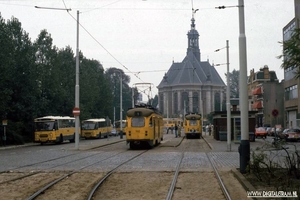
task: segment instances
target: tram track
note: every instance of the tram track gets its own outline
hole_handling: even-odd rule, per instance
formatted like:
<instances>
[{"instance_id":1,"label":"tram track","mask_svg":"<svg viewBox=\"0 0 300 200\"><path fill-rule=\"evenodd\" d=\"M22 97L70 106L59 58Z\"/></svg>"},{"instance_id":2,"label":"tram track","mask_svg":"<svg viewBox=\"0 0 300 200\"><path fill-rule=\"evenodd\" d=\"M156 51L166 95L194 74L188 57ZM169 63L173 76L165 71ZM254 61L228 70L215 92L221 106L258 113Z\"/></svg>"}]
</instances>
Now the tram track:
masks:
<instances>
[{"instance_id":1,"label":"tram track","mask_svg":"<svg viewBox=\"0 0 300 200\"><path fill-rule=\"evenodd\" d=\"M89 167L96 164L112 158L121 154L128 151L128 149L120 151L115 151L111 154L106 155L103 159L97 159L98 153L96 152L90 155L85 156L82 152L70 154L65 156L61 156L57 158L46 161L40 162L36 162L29 165L24 165L20 167L16 167L16 168L4 171L0 175L0 186L5 188L5 185L13 185L12 188L16 185L16 183L22 180L28 180L39 179L38 176L44 176L44 174L49 174L49 177L44 177L41 183L45 185L45 182L51 182L43 188L49 188L49 187L54 184L64 179L81 170ZM96 161L91 164L86 165L76 170L69 172L60 172L62 171L57 172L56 168L66 165L72 165L72 163L80 162L84 162L84 160L89 159L93 159L94 156ZM50 162L60 161L62 160L67 160L62 163L58 162L59 164L52 165L41 170L35 170L36 167L45 163ZM92 150L99 149L107 148L108 144L104 146L100 146L91 148ZM28 167L32 167L28 171L23 169ZM58 174L59 178L52 180ZM84 155L79 158L75 158L82 154ZM51 175L55 173L55 176ZM27 181L22 181L23 183Z\"/></svg>"},{"instance_id":2,"label":"tram track","mask_svg":"<svg viewBox=\"0 0 300 200\"><path fill-rule=\"evenodd\" d=\"M29 192L21 194L18 197L22 199L35 199L39 200L62 199L96 199L100 200L105 199L145 199L143 200L158 199L186 200L189 199L211 199L209 195L214 195L212 199L232 199L225 196L224 191L218 179L224 176L224 171L215 174L213 165L217 163L216 157L210 151L210 146L202 139L183 139L178 146L162 145L146 151L134 150L118 151L122 149L125 150L123 146L110 148L98 152L95 157L91 156L87 160L81 159L77 160L77 169L73 169L72 171L64 170L60 167L52 167L31 176L25 177L21 179L0 184L0 195L2 195L1 190L5 188L10 188L17 191L22 189L21 184ZM105 156L99 156L102 152L112 156L112 153L118 153L111 159L99 160ZM71 161L65 165L74 165ZM61 162L55 166L64 166ZM226 176L225 184L229 184ZM228 192L232 192L232 188Z\"/></svg>"},{"instance_id":3,"label":"tram track","mask_svg":"<svg viewBox=\"0 0 300 200\"><path fill-rule=\"evenodd\" d=\"M86 151L104 149L108 147L109 146L118 145L118 143L123 142L125 141L120 141L120 142L104 144L102 144L98 146L93 146L84 150L66 155L57 157L55 158L45 160L24 165L0 171L0 175L4 173L19 171L20 171L25 168L32 167L47 163L60 160L63 160L72 156L77 156L82 155L86 153ZM77 159L77 161L85 159L87 157L82 157L84 158L75 159L75 162ZM53 166L47 169L49 169L54 168ZM64 165L66 163L64 163L60 165ZM61 166L59 165L58 165L56 166ZM1 181L0 184L2 183ZM93 156L92 154L91 156Z\"/></svg>"},{"instance_id":4,"label":"tram track","mask_svg":"<svg viewBox=\"0 0 300 200\"><path fill-rule=\"evenodd\" d=\"M183 150L177 164L174 174L172 182L168 191L168 193L166 197L166 200L172 200L172 198L174 195L175 190L176 186L176 183L179 178L180 171L182 163L184 159L185 152L190 148L190 145L187 145ZM215 175L215 177L218 181L220 188L226 200L231 200L231 198L227 190L225 185L222 180L220 175L219 174L218 170L207 153L206 151L205 154L212 168ZM205 143L211 150L211 147L207 141L205 139ZM205 148L204 146L203 148ZM180 186L179 188L181 188Z\"/></svg>"},{"instance_id":5,"label":"tram track","mask_svg":"<svg viewBox=\"0 0 300 200\"><path fill-rule=\"evenodd\" d=\"M24 172L22 173L26 173L24 175L0 182L0 184L2 184L10 182L15 181L31 176L35 175L39 173L45 173L47 171L51 171L51 170L55 171L54 169L60 166L62 166L76 162L84 160L92 157L96 155L94 153L93 155L89 155L89 156L77 159L75 159L71 161L60 164L47 168L43 169L45 170L35 171L31 171L28 173ZM79 169L80 170L88 167L100 162L102 162L113 157L125 152L129 150L125 150L125 151L118 152L99 161L97 161L97 162L87 166L85 166ZM22 168L17 168L20 169ZM41 164L40 162L39 164ZM17 173L19 173L18 171ZM71 174L70 172L69 174Z\"/></svg>"},{"instance_id":6,"label":"tram track","mask_svg":"<svg viewBox=\"0 0 300 200\"><path fill-rule=\"evenodd\" d=\"M103 161L98 161L98 162L85 166L75 171L73 171L62 176L57 179L56 179L40 189L26 199L28 200L32 200L39 196L40 195L45 193L45 191L52 187L54 185L58 183L66 178L71 176L76 173L78 173L82 170L98 163ZM145 150L130 158L116 166L102 177L95 185L91 191L90 191L88 196L88 200L91 200L93 197L96 191L106 179L120 167L148 151L149 150ZM110 158L112 158L111 156Z\"/></svg>"}]
</instances>

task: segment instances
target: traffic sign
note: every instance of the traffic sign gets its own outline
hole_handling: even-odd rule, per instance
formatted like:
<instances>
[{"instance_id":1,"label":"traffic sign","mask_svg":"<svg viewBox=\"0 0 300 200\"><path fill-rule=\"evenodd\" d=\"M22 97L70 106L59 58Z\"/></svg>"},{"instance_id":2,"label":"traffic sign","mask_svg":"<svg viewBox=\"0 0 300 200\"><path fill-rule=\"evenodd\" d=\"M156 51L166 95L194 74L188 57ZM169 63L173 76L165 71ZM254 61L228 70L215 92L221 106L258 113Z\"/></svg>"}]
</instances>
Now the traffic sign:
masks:
<instances>
[{"instance_id":1,"label":"traffic sign","mask_svg":"<svg viewBox=\"0 0 300 200\"><path fill-rule=\"evenodd\" d=\"M74 107L73 110L73 115L75 116L79 116L80 114L80 108L76 107Z\"/></svg>"},{"instance_id":2,"label":"traffic sign","mask_svg":"<svg viewBox=\"0 0 300 200\"><path fill-rule=\"evenodd\" d=\"M6 120L2 120L2 125L5 126L7 125L7 120L5 119Z\"/></svg>"},{"instance_id":3,"label":"traffic sign","mask_svg":"<svg viewBox=\"0 0 300 200\"><path fill-rule=\"evenodd\" d=\"M273 109L272 111L272 115L273 117L277 117L279 113L280 112L276 109Z\"/></svg>"}]
</instances>

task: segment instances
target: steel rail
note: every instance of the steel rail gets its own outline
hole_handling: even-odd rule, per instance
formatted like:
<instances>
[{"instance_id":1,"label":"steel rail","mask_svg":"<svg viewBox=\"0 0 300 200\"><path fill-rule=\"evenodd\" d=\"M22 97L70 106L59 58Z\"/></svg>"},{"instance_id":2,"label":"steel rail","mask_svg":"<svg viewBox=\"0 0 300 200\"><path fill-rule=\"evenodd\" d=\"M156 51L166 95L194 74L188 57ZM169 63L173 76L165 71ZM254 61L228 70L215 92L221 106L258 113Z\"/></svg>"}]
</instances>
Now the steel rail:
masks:
<instances>
[{"instance_id":1,"label":"steel rail","mask_svg":"<svg viewBox=\"0 0 300 200\"><path fill-rule=\"evenodd\" d=\"M8 169L1 171L0 170L0 174L5 173L9 172L7 171L17 170L28 167L40 164L50 162L48 161L53 161L65 158L71 156L75 155L79 155L85 153L84 151L99 149L103 148L107 146L114 145L118 143L125 142L123 141L117 141L115 142L114 142L106 144L99 144L99 146L92 147L82 150L84 152L79 152L71 153L71 154L58 157L47 160L44 160L42 161L29 164L16 167ZM92 154L91 156L93 156ZM67 164L66 162L65 164Z\"/></svg>"},{"instance_id":2,"label":"steel rail","mask_svg":"<svg viewBox=\"0 0 300 200\"><path fill-rule=\"evenodd\" d=\"M181 155L181 157L177 164L175 173L171 184L169 189L168 194L166 198L166 200L171 200L173 195L176 184L178 177L179 172L182 161L184 157L184 152L182 152Z\"/></svg>"},{"instance_id":3,"label":"steel rail","mask_svg":"<svg viewBox=\"0 0 300 200\"><path fill-rule=\"evenodd\" d=\"M222 189L224 195L227 200L231 200L231 198L221 178L219 174L217 169L211 160L207 153L205 153L208 159L214 170L214 172L221 188L221 191Z\"/></svg>"},{"instance_id":4,"label":"steel rail","mask_svg":"<svg viewBox=\"0 0 300 200\"><path fill-rule=\"evenodd\" d=\"M81 170L89 167L99 163L105 160L109 159L122 153L126 151L121 151L123 152L120 152L106 158L96 162L82 167L69 173L64 175L57 179L56 179L45 186L27 198L27 200L32 200L34 199L49 188L56 184L58 182L59 182L65 178L72 175L73 174ZM71 162L66 163L68 164ZM89 157L91 157L90 155ZM78 161L77 159L76 161Z\"/></svg>"},{"instance_id":5,"label":"steel rail","mask_svg":"<svg viewBox=\"0 0 300 200\"><path fill-rule=\"evenodd\" d=\"M142 152L135 156L120 164L110 171L102 178L101 178L91 191L87 199L89 200L93 200L92 199L96 191L105 180L120 167L125 164L133 160L143 154L147 152L149 150L146 150Z\"/></svg>"}]
</instances>

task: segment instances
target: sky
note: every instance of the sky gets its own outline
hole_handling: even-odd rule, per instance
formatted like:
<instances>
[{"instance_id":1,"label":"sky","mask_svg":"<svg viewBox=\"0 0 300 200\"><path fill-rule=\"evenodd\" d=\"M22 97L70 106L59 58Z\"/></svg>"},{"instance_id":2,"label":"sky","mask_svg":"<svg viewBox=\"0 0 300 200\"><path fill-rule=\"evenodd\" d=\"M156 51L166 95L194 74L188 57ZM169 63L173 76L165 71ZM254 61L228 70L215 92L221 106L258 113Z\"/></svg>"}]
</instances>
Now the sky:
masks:
<instances>
[{"instance_id":1,"label":"sky","mask_svg":"<svg viewBox=\"0 0 300 200\"><path fill-rule=\"evenodd\" d=\"M157 87L172 64L172 62L181 62L186 55L188 42L187 34L190 29L192 14L192 8L199 9L194 15L196 27L199 34L199 43L202 61L209 61L211 65L222 64L215 67L225 84L226 82L225 74L227 70L226 40L229 40L229 71L239 70L239 25L238 0L98 0L0 0L0 10L2 18L7 20L14 16L22 23L22 27L30 36L32 43L36 40L41 30L46 29L53 39L53 44L59 48L64 48L69 45L76 53L76 39L79 38L79 48L86 58L98 60L105 69L113 67L121 69L131 77L130 87L140 83L148 83L153 84L152 91L152 96L158 93ZM265 65L268 65L269 69L275 71L279 80L285 78L281 66L282 61L276 57L282 54L282 46L279 42L283 41L282 28L294 18L294 0L244 0L245 24L245 29L247 49L247 76L253 68L256 72ZM44 7L73 9L71 11L48 9L38 9L34 6ZM78 36L76 21L78 10L80 27ZM223 5L228 8L220 9L214 8ZM222 49L216 53L216 49Z\"/></svg>"}]
</instances>

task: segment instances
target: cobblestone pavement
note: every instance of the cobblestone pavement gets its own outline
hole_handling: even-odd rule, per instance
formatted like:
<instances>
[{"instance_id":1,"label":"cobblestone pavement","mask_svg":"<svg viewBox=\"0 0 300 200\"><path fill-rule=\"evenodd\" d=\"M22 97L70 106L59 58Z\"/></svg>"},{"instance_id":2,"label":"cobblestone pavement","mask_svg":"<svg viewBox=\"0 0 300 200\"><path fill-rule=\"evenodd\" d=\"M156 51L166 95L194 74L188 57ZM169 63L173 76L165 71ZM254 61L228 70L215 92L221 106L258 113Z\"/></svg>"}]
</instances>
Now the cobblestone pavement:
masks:
<instances>
[{"instance_id":1,"label":"cobblestone pavement","mask_svg":"<svg viewBox=\"0 0 300 200\"><path fill-rule=\"evenodd\" d=\"M226 141L222 141L216 140L211 136L203 134L203 139L210 145L212 149L210 151L206 152L210 157L216 166L220 169L228 169L239 168L240 165L239 160L240 160L238 150L239 144L233 141L230 144L230 149ZM107 139L93 140L84 141L79 143L79 150L85 150L94 146L105 145L118 142L124 142L125 145L126 137L120 138L119 136L115 137L114 136ZM164 139L161 143L160 147L176 147L180 145L184 138L184 134L179 137L175 138L175 134L170 133L168 134L164 133ZM190 152L187 156L196 157L203 161L199 164L204 168L208 166L205 158L206 157L205 152L195 154ZM261 139L256 139L255 142L250 142L250 148L254 149L261 146L265 144L265 140ZM40 145L33 143L23 145L0 147L0 149L9 149L27 146ZM75 150L75 145L66 145L68 146L63 145L63 148L70 150Z\"/></svg>"},{"instance_id":2,"label":"cobblestone pavement","mask_svg":"<svg viewBox=\"0 0 300 200\"><path fill-rule=\"evenodd\" d=\"M218 169L228 169L239 168L240 164L240 156L238 150L238 149L240 145L238 141L231 141L230 145L228 145L227 141L223 141L215 140L211 134L211 136L207 135L204 132L203 137L203 138L209 145L212 148L210 152L206 152L210 157ZM179 145L183 139L183 137L178 138L174 138L172 134L165 134L163 143L160 145L164 146L175 147ZM260 138L256 138L255 142L250 142L250 148L251 150L255 150L256 148L261 147L267 142L271 142L271 138L270 138L266 141ZM205 153L199 153L204 155L197 155L200 157L205 157ZM202 163L203 167L206 167L206 162Z\"/></svg>"}]
</instances>

